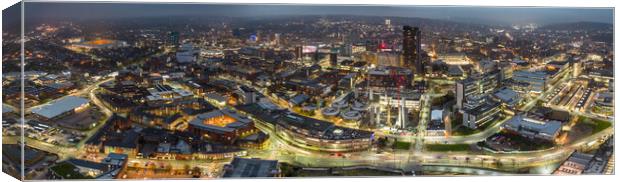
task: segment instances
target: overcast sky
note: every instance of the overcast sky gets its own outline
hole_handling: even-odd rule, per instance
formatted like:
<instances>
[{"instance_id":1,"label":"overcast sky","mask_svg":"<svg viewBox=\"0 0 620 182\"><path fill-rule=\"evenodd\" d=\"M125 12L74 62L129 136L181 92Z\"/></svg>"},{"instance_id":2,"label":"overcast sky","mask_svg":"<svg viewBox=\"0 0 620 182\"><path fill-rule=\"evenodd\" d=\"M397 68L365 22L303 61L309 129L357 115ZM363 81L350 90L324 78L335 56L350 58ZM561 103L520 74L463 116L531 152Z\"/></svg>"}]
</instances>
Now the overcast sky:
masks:
<instances>
[{"instance_id":1,"label":"overcast sky","mask_svg":"<svg viewBox=\"0 0 620 182\"><path fill-rule=\"evenodd\" d=\"M520 7L511 8L501 7L454 7L450 6L440 7L418 6L328 6L302 5L232 5L210 4L156 4L152 3L140 4L118 3L40 3L30 2L25 5L27 20L31 18L39 19L44 18L64 19L69 18L92 19L128 17L186 16L230 16L234 17L292 15L323 15L338 14L380 16L393 16L459 20L465 19L480 20L496 23L512 24L533 23L546 24L585 21L594 22L613 23L613 8L564 8Z\"/></svg>"}]
</instances>

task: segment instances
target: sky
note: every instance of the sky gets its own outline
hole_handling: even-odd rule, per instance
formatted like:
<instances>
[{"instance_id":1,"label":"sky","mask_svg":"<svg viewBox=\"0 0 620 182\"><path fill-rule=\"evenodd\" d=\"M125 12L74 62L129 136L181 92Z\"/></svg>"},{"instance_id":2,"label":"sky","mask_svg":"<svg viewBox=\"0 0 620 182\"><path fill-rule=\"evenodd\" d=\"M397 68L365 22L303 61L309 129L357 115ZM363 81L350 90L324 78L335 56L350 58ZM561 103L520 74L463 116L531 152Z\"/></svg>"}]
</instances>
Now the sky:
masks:
<instances>
[{"instance_id":1,"label":"sky","mask_svg":"<svg viewBox=\"0 0 620 182\"><path fill-rule=\"evenodd\" d=\"M160 4L148 3L144 4L124 3L57 3L26 2L25 7L26 19L39 19L52 18L57 19L78 18L83 20L109 18L179 16L220 16L243 17L298 15L350 15L415 17L458 21L467 20L474 20L483 23L519 24L529 23L546 24L576 22L582 21L608 23L613 23L613 8L571 8L537 7L489 7L445 6L441 7L433 6L343 6L289 5L234 5L212 4Z\"/></svg>"}]
</instances>

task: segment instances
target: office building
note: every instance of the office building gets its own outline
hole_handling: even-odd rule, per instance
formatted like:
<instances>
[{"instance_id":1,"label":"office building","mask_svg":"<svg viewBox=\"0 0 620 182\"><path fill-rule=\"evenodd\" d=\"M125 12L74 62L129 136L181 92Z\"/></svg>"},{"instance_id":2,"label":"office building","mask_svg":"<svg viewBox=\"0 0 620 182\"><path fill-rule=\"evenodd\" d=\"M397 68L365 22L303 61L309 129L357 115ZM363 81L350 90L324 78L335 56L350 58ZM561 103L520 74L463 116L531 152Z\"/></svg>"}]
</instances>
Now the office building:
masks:
<instances>
[{"instance_id":1,"label":"office building","mask_svg":"<svg viewBox=\"0 0 620 182\"><path fill-rule=\"evenodd\" d=\"M546 88L547 75L545 72L541 71L527 71L522 70L518 71L514 71L513 74L513 78L512 78L515 82L526 83L528 83L527 84L531 90L531 92L538 93L542 93Z\"/></svg>"},{"instance_id":2,"label":"office building","mask_svg":"<svg viewBox=\"0 0 620 182\"><path fill-rule=\"evenodd\" d=\"M476 107L469 109L463 109L463 125L470 128L475 129L488 123L495 119L499 116L500 112L500 103L490 100L486 100L488 101Z\"/></svg>"},{"instance_id":3,"label":"office building","mask_svg":"<svg viewBox=\"0 0 620 182\"><path fill-rule=\"evenodd\" d=\"M338 55L337 49L332 49L329 55L329 60L330 66L337 66L338 62L337 61L337 56L338 58L337 53Z\"/></svg>"},{"instance_id":4,"label":"office building","mask_svg":"<svg viewBox=\"0 0 620 182\"><path fill-rule=\"evenodd\" d=\"M455 91L456 95L457 107L458 109L462 109L464 104L468 98L473 98L475 97L480 98L487 94L492 92L496 90L499 84L498 80L499 80L498 71L492 72L480 75L474 75L466 79L456 82Z\"/></svg>"},{"instance_id":5,"label":"office building","mask_svg":"<svg viewBox=\"0 0 620 182\"><path fill-rule=\"evenodd\" d=\"M168 34L168 42L170 45L174 45L175 46L179 45L180 41L179 40L180 36L179 32L173 31Z\"/></svg>"},{"instance_id":6,"label":"office building","mask_svg":"<svg viewBox=\"0 0 620 182\"><path fill-rule=\"evenodd\" d=\"M411 85L414 77L412 71L410 70L397 67L378 67L368 71L368 82L369 86L374 87L380 87L384 88L387 87L391 87L396 88L398 84L403 84L399 86L403 86L405 87Z\"/></svg>"},{"instance_id":7,"label":"office building","mask_svg":"<svg viewBox=\"0 0 620 182\"><path fill-rule=\"evenodd\" d=\"M403 58L404 66L408 67L415 71L416 74L423 75L425 74L424 68L421 57L421 33L418 27L403 26L403 31Z\"/></svg>"}]
</instances>

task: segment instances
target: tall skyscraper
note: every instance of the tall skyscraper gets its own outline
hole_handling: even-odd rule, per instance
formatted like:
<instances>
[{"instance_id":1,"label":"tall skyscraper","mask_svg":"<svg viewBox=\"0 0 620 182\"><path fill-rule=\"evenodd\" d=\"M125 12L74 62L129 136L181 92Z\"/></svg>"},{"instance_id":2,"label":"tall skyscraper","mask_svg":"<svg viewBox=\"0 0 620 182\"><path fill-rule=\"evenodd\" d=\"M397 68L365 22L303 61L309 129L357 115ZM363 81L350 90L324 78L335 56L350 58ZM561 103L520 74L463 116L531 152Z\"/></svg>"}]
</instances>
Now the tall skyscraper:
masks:
<instances>
[{"instance_id":1,"label":"tall skyscraper","mask_svg":"<svg viewBox=\"0 0 620 182\"><path fill-rule=\"evenodd\" d=\"M416 74L423 75L424 73L424 69L422 61L420 51L421 53L421 33L418 27L404 26L403 29L403 51L402 49L403 55L403 65L415 71Z\"/></svg>"},{"instance_id":2,"label":"tall skyscraper","mask_svg":"<svg viewBox=\"0 0 620 182\"><path fill-rule=\"evenodd\" d=\"M316 64L319 60L319 53L318 49L316 49L313 56L315 62Z\"/></svg>"},{"instance_id":3,"label":"tall skyscraper","mask_svg":"<svg viewBox=\"0 0 620 182\"><path fill-rule=\"evenodd\" d=\"M330 66L337 66L337 58L338 50L336 49L332 49L329 55L330 56L329 58Z\"/></svg>"},{"instance_id":4,"label":"tall skyscraper","mask_svg":"<svg viewBox=\"0 0 620 182\"><path fill-rule=\"evenodd\" d=\"M302 46L296 46L295 49L295 55L297 60L301 60L303 57L303 50Z\"/></svg>"},{"instance_id":5,"label":"tall skyscraper","mask_svg":"<svg viewBox=\"0 0 620 182\"><path fill-rule=\"evenodd\" d=\"M179 32L173 31L174 32L170 32L168 36L168 40L170 45L179 45Z\"/></svg>"}]
</instances>

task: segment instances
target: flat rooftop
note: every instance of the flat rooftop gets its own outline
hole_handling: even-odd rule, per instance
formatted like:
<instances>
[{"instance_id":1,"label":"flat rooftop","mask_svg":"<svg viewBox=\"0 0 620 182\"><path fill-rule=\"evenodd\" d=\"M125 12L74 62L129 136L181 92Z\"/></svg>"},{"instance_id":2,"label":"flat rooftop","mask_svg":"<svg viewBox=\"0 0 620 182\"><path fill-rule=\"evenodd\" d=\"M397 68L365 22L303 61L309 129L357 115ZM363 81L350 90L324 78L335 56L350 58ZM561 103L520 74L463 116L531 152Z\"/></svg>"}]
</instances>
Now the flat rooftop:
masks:
<instances>
[{"instance_id":1,"label":"flat rooftop","mask_svg":"<svg viewBox=\"0 0 620 182\"><path fill-rule=\"evenodd\" d=\"M272 177L278 173L278 160L264 160L252 158L253 159L240 158L236 157L230 164L229 168L225 169L224 177L234 177L232 178L241 177Z\"/></svg>"},{"instance_id":2,"label":"flat rooftop","mask_svg":"<svg viewBox=\"0 0 620 182\"><path fill-rule=\"evenodd\" d=\"M505 126L509 126L507 127L520 130L525 130L531 132L535 132L540 135L553 136L560 131L562 125L561 122L552 120L550 121L542 121L537 119L531 118L526 117L522 115L517 115L512 118L505 123Z\"/></svg>"},{"instance_id":3,"label":"flat rooftop","mask_svg":"<svg viewBox=\"0 0 620 182\"><path fill-rule=\"evenodd\" d=\"M403 68L397 67L376 67L378 68L370 69L368 72L369 74L374 75L390 75L392 70L393 70L399 75L408 75L412 74L411 70Z\"/></svg>"},{"instance_id":4,"label":"flat rooftop","mask_svg":"<svg viewBox=\"0 0 620 182\"><path fill-rule=\"evenodd\" d=\"M32 113L48 118L52 118L62 114L69 111L73 110L86 104L89 103L89 100L85 98L74 96L67 96L60 99L41 105L37 106L32 109Z\"/></svg>"}]
</instances>

